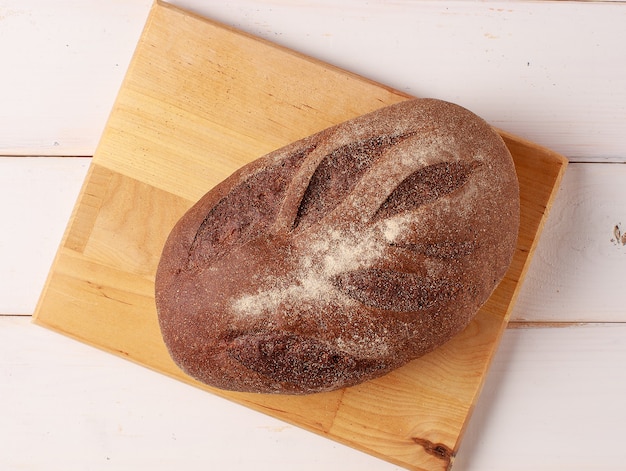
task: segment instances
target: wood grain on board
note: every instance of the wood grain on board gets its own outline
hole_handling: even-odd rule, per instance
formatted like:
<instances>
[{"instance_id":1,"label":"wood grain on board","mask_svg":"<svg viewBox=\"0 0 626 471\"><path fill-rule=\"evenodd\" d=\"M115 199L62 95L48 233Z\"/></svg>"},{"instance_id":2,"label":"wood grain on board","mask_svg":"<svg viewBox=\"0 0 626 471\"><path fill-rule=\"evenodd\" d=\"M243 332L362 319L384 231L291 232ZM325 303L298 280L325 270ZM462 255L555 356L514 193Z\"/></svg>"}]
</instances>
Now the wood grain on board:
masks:
<instances>
[{"instance_id":1,"label":"wood grain on board","mask_svg":"<svg viewBox=\"0 0 626 471\"><path fill-rule=\"evenodd\" d=\"M561 156L509 134L501 132L514 157L521 188L522 220L517 251L506 277L469 327L446 345L380 379L341 391L300 397L232 393L209 388L184 375L169 358L159 332L153 296L154 273L163 243L174 223L202 194L242 165L278 147L355 116L409 98L405 94L168 5L155 2L117 98L36 309L35 322L194 385L410 469L437 470L449 469L492 357L508 318L566 163Z\"/></svg>"}]
</instances>

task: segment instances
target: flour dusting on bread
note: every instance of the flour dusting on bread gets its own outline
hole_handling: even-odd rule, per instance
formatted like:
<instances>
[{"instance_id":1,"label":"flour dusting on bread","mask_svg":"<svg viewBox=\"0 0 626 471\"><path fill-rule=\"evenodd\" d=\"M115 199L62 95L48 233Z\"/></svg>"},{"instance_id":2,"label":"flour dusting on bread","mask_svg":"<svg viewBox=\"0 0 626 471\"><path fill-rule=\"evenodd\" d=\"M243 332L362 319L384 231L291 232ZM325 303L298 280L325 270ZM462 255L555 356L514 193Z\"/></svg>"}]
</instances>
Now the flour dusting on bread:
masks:
<instances>
[{"instance_id":1,"label":"flour dusting on bread","mask_svg":"<svg viewBox=\"0 0 626 471\"><path fill-rule=\"evenodd\" d=\"M357 234L329 229L318 234L316 238L310 241L309 251L300 258L296 268L293 272L285 273L265 281L271 288L261 289L254 293L247 293L233 300L233 309L235 313L246 316L263 315L274 312L281 306L287 308L303 303L320 303L320 309L326 304L340 300L348 303L353 302L335 289L332 279L341 273L365 267L380 257L385 247L374 230Z\"/></svg>"}]
</instances>

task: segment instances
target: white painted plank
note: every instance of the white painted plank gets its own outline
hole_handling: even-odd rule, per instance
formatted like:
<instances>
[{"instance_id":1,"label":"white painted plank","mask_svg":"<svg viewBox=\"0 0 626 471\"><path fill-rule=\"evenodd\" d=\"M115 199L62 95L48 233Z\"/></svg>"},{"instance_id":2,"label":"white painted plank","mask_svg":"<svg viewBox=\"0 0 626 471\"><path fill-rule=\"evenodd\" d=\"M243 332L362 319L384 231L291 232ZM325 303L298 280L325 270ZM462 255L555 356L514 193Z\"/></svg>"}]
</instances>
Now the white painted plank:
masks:
<instances>
[{"instance_id":1,"label":"white painted plank","mask_svg":"<svg viewBox=\"0 0 626 471\"><path fill-rule=\"evenodd\" d=\"M626 270L626 236L618 239L615 228L621 233L626 233L626 201L624 194L626 179L626 164L570 164L548 219L512 316L513 320L560 322L580 321L585 322L626 322L626 291L624 281Z\"/></svg>"},{"instance_id":2,"label":"white painted plank","mask_svg":"<svg viewBox=\"0 0 626 471\"><path fill-rule=\"evenodd\" d=\"M28 317L0 317L0 445L0 469L58 470L75 469L175 469L342 470L395 470L399 468L137 366L133 364L30 324ZM623 469L626 451L623 446L623 425L626 421L626 369L626 324L576 326L567 328L507 329L453 469L457 471L523 470L550 471L557 469L606 471ZM37 453L33 453L33 443L37 443Z\"/></svg>"},{"instance_id":3,"label":"white painted plank","mask_svg":"<svg viewBox=\"0 0 626 471\"><path fill-rule=\"evenodd\" d=\"M123 470L260 470L344 471L348 470L397 471L401 468L233 403L31 324L29 317L0 316L0 466L2 470L58 471L92 469Z\"/></svg>"},{"instance_id":4,"label":"white painted plank","mask_svg":"<svg viewBox=\"0 0 626 471\"><path fill-rule=\"evenodd\" d=\"M623 288L623 274L626 270L626 245L615 239L614 229L616 225L626 234L626 201L622 197L626 173L626 164L570 164L550 215L512 315L513 321L548 322L626 322L626 292ZM0 158L0 219L9 230L0 231L0 280L0 313L29 314L33 311L85 176L89 158Z\"/></svg>"},{"instance_id":5,"label":"white painted plank","mask_svg":"<svg viewBox=\"0 0 626 471\"><path fill-rule=\"evenodd\" d=\"M189 8L220 21L410 93L452 100L468 107L497 126L558 151L573 159L623 161L626 157L626 47L626 4L619 2L569 2L497 1L477 2L439 1L315 1L235 0L227 2L205 2L201 0L173 0L175 4ZM130 0L122 3L75 0L4 0L0 6L0 56L4 72L0 79L0 154L91 154L99 138L152 1Z\"/></svg>"},{"instance_id":6,"label":"white painted plank","mask_svg":"<svg viewBox=\"0 0 626 471\"><path fill-rule=\"evenodd\" d=\"M581 471L623 471L626 460L626 448L623 443L626 418L626 324L604 324L560 328L508 329L505 334L462 444L454 471L552 471L556 470Z\"/></svg>"},{"instance_id":7,"label":"white painted plank","mask_svg":"<svg viewBox=\"0 0 626 471\"><path fill-rule=\"evenodd\" d=\"M0 313L29 314L33 312L47 276L86 174L90 159L83 158L36 157L22 158L0 157L0 251Z\"/></svg>"},{"instance_id":8,"label":"white painted plank","mask_svg":"<svg viewBox=\"0 0 626 471\"><path fill-rule=\"evenodd\" d=\"M91 0L2 0L0 6L0 155L92 155L103 129L147 17L152 0L105 1Z\"/></svg>"}]
</instances>

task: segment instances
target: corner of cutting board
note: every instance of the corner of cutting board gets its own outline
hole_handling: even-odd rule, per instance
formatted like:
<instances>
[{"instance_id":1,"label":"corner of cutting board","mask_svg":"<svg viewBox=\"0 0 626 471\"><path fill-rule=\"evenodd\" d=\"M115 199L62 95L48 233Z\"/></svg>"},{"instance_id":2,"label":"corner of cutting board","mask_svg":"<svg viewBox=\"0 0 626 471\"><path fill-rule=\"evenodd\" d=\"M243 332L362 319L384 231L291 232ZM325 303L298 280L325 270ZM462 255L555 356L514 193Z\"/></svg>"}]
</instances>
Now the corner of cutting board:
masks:
<instances>
[{"instance_id":1,"label":"corner of cutting board","mask_svg":"<svg viewBox=\"0 0 626 471\"><path fill-rule=\"evenodd\" d=\"M156 0L150 13L151 18L155 11L161 8L174 14L187 16L206 23L212 24L228 31L233 34L241 37L245 37L272 49L280 50L282 53L297 57L302 60L319 65L325 69L341 73L343 75L374 86L396 96L399 100L416 98L414 96L377 81L328 63L274 42L247 32L229 25L178 6L169 3L163 0ZM380 102L381 106L389 103Z\"/></svg>"}]
</instances>

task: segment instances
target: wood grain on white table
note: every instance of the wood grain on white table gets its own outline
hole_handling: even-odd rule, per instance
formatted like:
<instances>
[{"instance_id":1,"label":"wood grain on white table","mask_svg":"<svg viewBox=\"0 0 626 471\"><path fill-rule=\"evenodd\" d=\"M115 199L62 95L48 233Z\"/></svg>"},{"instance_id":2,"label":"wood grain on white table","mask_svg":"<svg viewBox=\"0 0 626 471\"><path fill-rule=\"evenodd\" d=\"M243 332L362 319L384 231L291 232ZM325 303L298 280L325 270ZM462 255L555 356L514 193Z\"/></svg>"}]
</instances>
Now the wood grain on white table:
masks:
<instances>
[{"instance_id":1,"label":"wood grain on white table","mask_svg":"<svg viewBox=\"0 0 626 471\"><path fill-rule=\"evenodd\" d=\"M622 198L626 181L626 164L573 163L568 167L512 315L512 322L626 322L626 293L623 274L626 267L626 243L616 239L615 227L626 234L626 205ZM0 286L1 313L28 315L32 313L87 171L90 159L82 157L0 157L0 219L12 230L4 231L0 245L0 278L3 282Z\"/></svg>"},{"instance_id":2,"label":"wood grain on white table","mask_svg":"<svg viewBox=\"0 0 626 471\"><path fill-rule=\"evenodd\" d=\"M626 201L623 196L626 185L626 165L616 163L612 164L570 163L548 219L512 316L513 321L542 322L626 322L626 237L621 238L621 233L626 233Z\"/></svg>"},{"instance_id":3,"label":"wood grain on white table","mask_svg":"<svg viewBox=\"0 0 626 471\"><path fill-rule=\"evenodd\" d=\"M400 470L395 466L180 383L31 324L26 317L0 317L0 414L3 418L0 428L0 470L26 469L51 471L72 469L159 470L251 469L266 470ZM509 470L623 470L623 425L626 421L626 382L623 377L623 366L626 362L626 326L593 325L562 328L507 329L453 469L458 470L494 471Z\"/></svg>"},{"instance_id":4,"label":"wood grain on white table","mask_svg":"<svg viewBox=\"0 0 626 471\"><path fill-rule=\"evenodd\" d=\"M358 0L282 1L241 0L226 2L207 2L200 0L174 0L170 3L191 9L209 17L412 94L447 99L472 109L495 125L577 160L621 160L626 146L626 47L626 4L621 2L451 1L375 1L364 3ZM0 142L0 155L92 155L151 5L151 0L129 0L121 3L92 0L4 0L0 5Z\"/></svg>"},{"instance_id":5,"label":"wood grain on white table","mask_svg":"<svg viewBox=\"0 0 626 471\"><path fill-rule=\"evenodd\" d=\"M467 106L501 128L561 152L571 160L512 316L514 328L507 329L456 460L454 470L622 470L626 452L622 444L626 417L626 294L623 288L626 269L626 197L626 47L626 2L437 1L361 2L246 0L219 2L177 0L173 3L412 94L447 99ZM0 196L0 460L0 469L58 470L73 469L258 469L397 470L395 466L190 387L31 324L32 313L91 159L53 156L92 155L153 1L99 2L92 0L0 0L0 156Z\"/></svg>"}]
</instances>

